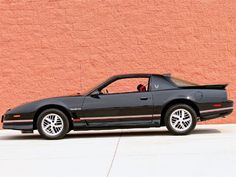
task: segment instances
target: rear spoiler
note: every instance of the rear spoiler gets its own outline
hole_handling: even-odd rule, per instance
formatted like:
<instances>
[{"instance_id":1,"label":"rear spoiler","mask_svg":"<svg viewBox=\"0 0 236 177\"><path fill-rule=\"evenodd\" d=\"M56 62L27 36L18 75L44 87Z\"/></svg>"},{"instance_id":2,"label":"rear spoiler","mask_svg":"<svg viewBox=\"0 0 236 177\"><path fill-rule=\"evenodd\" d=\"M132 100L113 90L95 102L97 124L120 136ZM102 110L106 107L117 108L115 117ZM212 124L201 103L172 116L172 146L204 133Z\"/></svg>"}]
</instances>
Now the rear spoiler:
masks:
<instances>
[{"instance_id":1,"label":"rear spoiler","mask_svg":"<svg viewBox=\"0 0 236 177\"><path fill-rule=\"evenodd\" d=\"M202 85L190 86L186 86L180 88L196 89L224 89L229 85L227 84L220 84L216 85Z\"/></svg>"}]
</instances>

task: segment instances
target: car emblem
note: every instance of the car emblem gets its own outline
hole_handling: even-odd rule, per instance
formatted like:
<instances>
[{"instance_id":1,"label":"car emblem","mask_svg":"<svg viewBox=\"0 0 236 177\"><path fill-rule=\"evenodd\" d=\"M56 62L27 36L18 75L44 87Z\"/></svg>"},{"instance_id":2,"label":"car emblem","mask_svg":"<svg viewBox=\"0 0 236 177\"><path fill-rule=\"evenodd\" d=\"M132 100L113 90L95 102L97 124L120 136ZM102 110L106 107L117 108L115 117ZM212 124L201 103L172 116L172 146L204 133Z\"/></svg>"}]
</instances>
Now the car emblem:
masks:
<instances>
[{"instance_id":1,"label":"car emblem","mask_svg":"<svg viewBox=\"0 0 236 177\"><path fill-rule=\"evenodd\" d=\"M159 84L155 84L154 86L157 90L159 88Z\"/></svg>"}]
</instances>

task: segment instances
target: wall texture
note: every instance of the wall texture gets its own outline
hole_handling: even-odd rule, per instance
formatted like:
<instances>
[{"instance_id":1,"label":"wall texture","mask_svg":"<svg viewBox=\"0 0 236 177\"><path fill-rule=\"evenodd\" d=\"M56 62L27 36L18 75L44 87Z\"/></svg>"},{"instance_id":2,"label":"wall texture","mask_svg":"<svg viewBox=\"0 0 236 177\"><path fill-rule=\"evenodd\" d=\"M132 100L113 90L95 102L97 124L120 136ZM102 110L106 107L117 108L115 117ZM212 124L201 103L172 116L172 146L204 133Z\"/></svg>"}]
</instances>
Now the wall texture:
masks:
<instances>
[{"instance_id":1,"label":"wall texture","mask_svg":"<svg viewBox=\"0 0 236 177\"><path fill-rule=\"evenodd\" d=\"M74 93L85 90L111 75L122 73L150 72L155 73L171 73L178 77L202 84L213 83L229 83L230 98L236 100L236 0L230 0L109 0L0 0L0 114L4 113L6 109L28 101L47 97ZM236 123L236 113L227 118L210 121L212 123Z\"/></svg>"}]
</instances>

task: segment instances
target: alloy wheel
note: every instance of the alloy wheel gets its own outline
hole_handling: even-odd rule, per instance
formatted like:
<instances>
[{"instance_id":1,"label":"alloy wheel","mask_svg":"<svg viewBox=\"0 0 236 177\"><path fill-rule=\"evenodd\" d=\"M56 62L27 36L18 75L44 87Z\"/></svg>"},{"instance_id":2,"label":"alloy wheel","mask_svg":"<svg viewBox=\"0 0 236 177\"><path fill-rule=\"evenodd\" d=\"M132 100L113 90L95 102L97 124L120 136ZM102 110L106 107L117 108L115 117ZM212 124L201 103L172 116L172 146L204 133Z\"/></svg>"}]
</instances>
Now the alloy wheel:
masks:
<instances>
[{"instance_id":1,"label":"alloy wheel","mask_svg":"<svg viewBox=\"0 0 236 177\"><path fill-rule=\"evenodd\" d=\"M64 127L63 119L57 114L51 113L52 114L48 114L44 117L43 118L41 124L42 129L46 135L47 134L49 136L56 136L62 132Z\"/></svg>"},{"instance_id":2,"label":"alloy wheel","mask_svg":"<svg viewBox=\"0 0 236 177\"><path fill-rule=\"evenodd\" d=\"M184 109L178 109L174 111L173 111L170 116L170 124L175 131L182 132L188 130L192 123L192 116L190 112L188 110Z\"/></svg>"}]
</instances>

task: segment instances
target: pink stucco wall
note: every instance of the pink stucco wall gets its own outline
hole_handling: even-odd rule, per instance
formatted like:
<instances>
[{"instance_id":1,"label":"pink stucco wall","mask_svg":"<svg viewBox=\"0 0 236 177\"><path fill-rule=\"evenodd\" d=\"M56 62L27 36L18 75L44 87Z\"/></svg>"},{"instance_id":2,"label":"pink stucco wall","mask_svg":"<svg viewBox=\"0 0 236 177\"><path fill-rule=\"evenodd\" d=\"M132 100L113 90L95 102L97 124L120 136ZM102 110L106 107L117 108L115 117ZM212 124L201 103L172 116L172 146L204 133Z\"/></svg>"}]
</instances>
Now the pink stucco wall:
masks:
<instances>
[{"instance_id":1,"label":"pink stucco wall","mask_svg":"<svg viewBox=\"0 0 236 177\"><path fill-rule=\"evenodd\" d=\"M0 107L1 115L8 108L19 104L37 99L53 96L75 93L86 89L114 74L143 72L160 73L171 73L178 77L202 84L213 83L229 83L228 89L231 99L236 100L236 0L230 0L102 0L12 0L1 0L0 5ZM210 121L216 123L236 123L235 113L227 118Z\"/></svg>"}]
</instances>

